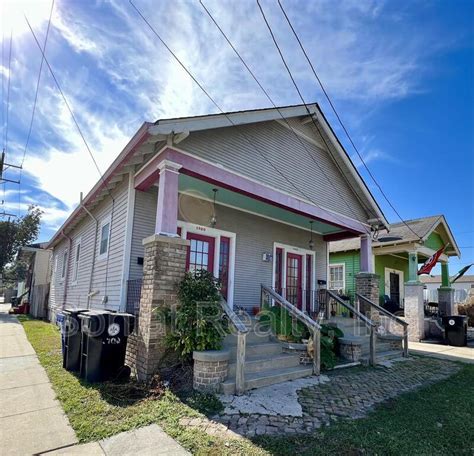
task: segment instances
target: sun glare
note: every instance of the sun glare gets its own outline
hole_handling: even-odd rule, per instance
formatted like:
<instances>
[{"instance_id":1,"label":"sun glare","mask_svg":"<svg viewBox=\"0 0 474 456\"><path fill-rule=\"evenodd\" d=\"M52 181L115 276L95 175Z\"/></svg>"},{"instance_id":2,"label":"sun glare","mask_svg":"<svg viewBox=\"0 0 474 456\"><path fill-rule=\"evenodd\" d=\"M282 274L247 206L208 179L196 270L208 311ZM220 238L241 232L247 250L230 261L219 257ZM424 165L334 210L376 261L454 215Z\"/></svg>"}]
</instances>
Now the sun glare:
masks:
<instances>
[{"instance_id":1,"label":"sun glare","mask_svg":"<svg viewBox=\"0 0 474 456\"><path fill-rule=\"evenodd\" d=\"M7 41L11 33L14 37L29 32L28 26L25 20L25 14L35 30L44 22L48 20L51 6L51 0L0 0L0 15L1 19L0 28L0 41L4 37Z\"/></svg>"}]
</instances>

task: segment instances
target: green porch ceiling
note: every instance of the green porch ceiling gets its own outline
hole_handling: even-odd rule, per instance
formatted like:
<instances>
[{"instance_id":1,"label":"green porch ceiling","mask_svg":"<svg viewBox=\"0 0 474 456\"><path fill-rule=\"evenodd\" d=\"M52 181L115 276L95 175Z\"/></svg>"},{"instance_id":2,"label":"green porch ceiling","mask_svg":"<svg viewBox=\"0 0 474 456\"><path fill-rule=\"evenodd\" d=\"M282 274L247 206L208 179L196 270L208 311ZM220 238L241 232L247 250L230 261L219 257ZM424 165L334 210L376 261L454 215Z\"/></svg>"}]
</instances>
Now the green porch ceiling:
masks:
<instances>
[{"instance_id":1,"label":"green porch ceiling","mask_svg":"<svg viewBox=\"0 0 474 456\"><path fill-rule=\"evenodd\" d=\"M216 198L216 204L222 204L270 218L283 222L308 230L310 229L309 218L300 215L246 196L229 190L218 187L209 183L180 173L179 180L179 191L183 193L189 193L196 197L212 200L213 196L213 188L218 188L218 192ZM324 235L334 233L341 232L339 228L318 221L314 221L313 226L313 231Z\"/></svg>"}]
</instances>

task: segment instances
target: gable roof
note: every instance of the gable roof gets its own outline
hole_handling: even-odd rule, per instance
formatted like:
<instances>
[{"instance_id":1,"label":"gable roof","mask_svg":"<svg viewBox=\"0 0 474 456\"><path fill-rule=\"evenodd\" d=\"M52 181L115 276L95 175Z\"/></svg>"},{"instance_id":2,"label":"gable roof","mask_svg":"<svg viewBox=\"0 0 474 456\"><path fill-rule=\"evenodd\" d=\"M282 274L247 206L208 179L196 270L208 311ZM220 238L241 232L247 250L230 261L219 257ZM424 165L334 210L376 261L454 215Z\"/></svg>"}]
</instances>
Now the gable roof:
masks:
<instances>
[{"instance_id":1,"label":"gable roof","mask_svg":"<svg viewBox=\"0 0 474 456\"><path fill-rule=\"evenodd\" d=\"M145 157L154 153L154 148L147 152L139 151L139 147L145 147L161 141L165 144L170 137L178 143L194 131L200 131L275 120L281 120L282 116L286 119L306 116L309 120L314 119L323 127L324 133L328 136L330 144L336 152L335 157L330 150L329 155L335 160L339 161L347 171L342 177L350 180L355 193L361 193L373 213L377 215L378 224L382 227L390 227L380 207L323 114L317 103L308 105L292 105L273 108L267 108L176 118L160 119L153 123L145 122L96 184L58 230L50 241L47 247L52 247L61 237L61 233L70 228L73 221L77 221L80 216L85 214L84 206L90 209L95 200L99 200L121 181L120 176L127 173L127 167L136 164L133 160L134 156L140 154L144 163Z\"/></svg>"},{"instance_id":2,"label":"gable roof","mask_svg":"<svg viewBox=\"0 0 474 456\"><path fill-rule=\"evenodd\" d=\"M416 242L423 242L435 231L441 231L445 242L450 242L445 253L449 256L460 256L460 251L444 216L445 215L436 215L422 218L408 220L390 225L390 231L384 230L380 231L378 237L380 238L386 235L401 237L403 239L387 243L376 240L372 243L373 247L391 245L399 245ZM360 250L360 238L351 238L330 243L330 253L354 250Z\"/></svg>"},{"instance_id":3,"label":"gable roof","mask_svg":"<svg viewBox=\"0 0 474 456\"><path fill-rule=\"evenodd\" d=\"M431 283L437 284L442 282L442 278L441 275L436 275L434 276L420 276L420 278L419 278L421 282L426 284ZM461 277L454 283L470 283L474 284L474 275L465 275Z\"/></svg>"}]
</instances>

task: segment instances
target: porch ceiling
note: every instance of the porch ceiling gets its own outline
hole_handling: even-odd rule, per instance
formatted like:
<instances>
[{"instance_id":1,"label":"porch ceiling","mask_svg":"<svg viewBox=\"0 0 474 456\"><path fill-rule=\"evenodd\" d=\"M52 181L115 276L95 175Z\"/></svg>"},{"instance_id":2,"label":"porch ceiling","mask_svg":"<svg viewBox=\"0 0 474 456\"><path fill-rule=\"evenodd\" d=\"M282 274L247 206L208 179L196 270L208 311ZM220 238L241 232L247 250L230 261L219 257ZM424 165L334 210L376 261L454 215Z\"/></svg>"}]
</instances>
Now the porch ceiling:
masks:
<instances>
[{"instance_id":1,"label":"porch ceiling","mask_svg":"<svg viewBox=\"0 0 474 456\"><path fill-rule=\"evenodd\" d=\"M180 174L179 179L179 191L182 193L189 193L194 196L212 201L213 197L213 188L218 188L216 203L256 214L258 216L269 218L285 223L290 224L309 231L310 227L309 221L312 220L310 216L306 217L252 198L212 184L184 174ZM342 232L340 228L318 221L314 220L313 227L314 232L324 235Z\"/></svg>"}]
</instances>

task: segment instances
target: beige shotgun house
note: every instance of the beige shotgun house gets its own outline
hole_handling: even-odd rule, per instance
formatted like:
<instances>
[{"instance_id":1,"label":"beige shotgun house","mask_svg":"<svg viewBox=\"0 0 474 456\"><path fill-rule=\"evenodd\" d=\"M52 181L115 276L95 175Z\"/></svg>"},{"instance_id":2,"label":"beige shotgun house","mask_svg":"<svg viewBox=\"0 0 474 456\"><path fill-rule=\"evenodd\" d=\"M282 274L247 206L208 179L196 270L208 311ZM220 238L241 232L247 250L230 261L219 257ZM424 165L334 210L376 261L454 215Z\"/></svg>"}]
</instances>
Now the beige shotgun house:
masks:
<instances>
[{"instance_id":1,"label":"beige shotgun house","mask_svg":"<svg viewBox=\"0 0 474 456\"><path fill-rule=\"evenodd\" d=\"M144 123L91 191L86 195L50 241L49 248L53 249L53 270L49 305L50 319L62 308L75 307L133 312L140 316L135 336L131 341L129 360L140 378L149 378L158 365L162 348L162 338L154 321L153 309L176 302L175 289L186 270L207 269L221 280L223 301L228 312L234 317L237 309L251 309L261 304L262 287L280 297L301 315L312 316L318 309L318 292L326 287L330 241L360 237L360 261L361 281L375 281L371 263L371 231L389 228L383 213L316 103L308 107L301 105L172 119L161 119L153 123ZM291 365L284 368L295 378L309 373ZM246 354L258 358L259 350L253 350L250 338ZM274 348L268 347L267 360L275 355Z\"/></svg>"}]
</instances>

